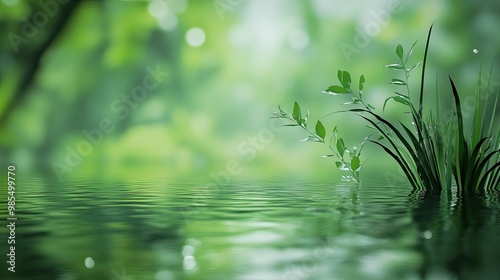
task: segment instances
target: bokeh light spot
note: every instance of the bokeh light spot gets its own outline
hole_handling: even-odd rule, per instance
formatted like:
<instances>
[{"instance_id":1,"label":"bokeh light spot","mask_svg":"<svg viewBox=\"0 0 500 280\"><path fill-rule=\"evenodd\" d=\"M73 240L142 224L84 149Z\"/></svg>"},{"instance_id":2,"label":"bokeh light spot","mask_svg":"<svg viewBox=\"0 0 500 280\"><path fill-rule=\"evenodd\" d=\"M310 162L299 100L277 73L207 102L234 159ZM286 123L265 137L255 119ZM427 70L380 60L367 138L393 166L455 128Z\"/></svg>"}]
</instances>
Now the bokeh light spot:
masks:
<instances>
[{"instance_id":1,"label":"bokeh light spot","mask_svg":"<svg viewBox=\"0 0 500 280\"><path fill-rule=\"evenodd\" d=\"M289 43L292 48L297 50L301 50L305 48L309 45L309 37L307 33L303 30L299 29L292 31L289 36Z\"/></svg>"},{"instance_id":2,"label":"bokeh light spot","mask_svg":"<svg viewBox=\"0 0 500 280\"><path fill-rule=\"evenodd\" d=\"M206 37L205 33L201 28L195 27L196 28L191 28L186 34L186 40L189 45L194 47L198 47L204 44Z\"/></svg>"},{"instance_id":3,"label":"bokeh light spot","mask_svg":"<svg viewBox=\"0 0 500 280\"><path fill-rule=\"evenodd\" d=\"M95 264L95 261L92 259L94 258L88 257L86 258L84 263L85 263L86 268L90 269L94 268Z\"/></svg>"},{"instance_id":4,"label":"bokeh light spot","mask_svg":"<svg viewBox=\"0 0 500 280\"><path fill-rule=\"evenodd\" d=\"M14 5L18 4L19 0L2 0L2 2L6 5L10 6L14 6Z\"/></svg>"}]
</instances>

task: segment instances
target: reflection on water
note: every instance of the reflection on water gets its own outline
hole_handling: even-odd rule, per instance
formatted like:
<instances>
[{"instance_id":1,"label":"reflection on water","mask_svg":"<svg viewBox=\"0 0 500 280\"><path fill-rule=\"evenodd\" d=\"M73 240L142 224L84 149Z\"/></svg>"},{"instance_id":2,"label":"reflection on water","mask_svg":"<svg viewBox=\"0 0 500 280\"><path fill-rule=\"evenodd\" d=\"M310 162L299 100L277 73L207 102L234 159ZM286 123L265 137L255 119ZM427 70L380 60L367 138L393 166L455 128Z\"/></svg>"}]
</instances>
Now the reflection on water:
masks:
<instances>
[{"instance_id":1,"label":"reflection on water","mask_svg":"<svg viewBox=\"0 0 500 280\"><path fill-rule=\"evenodd\" d=\"M18 218L16 226L16 274L8 273L4 257L0 279L245 279L254 280L309 279L500 279L500 222L499 218L500 201L498 193L489 193L466 199L460 198L454 193L437 194L422 192L411 192L410 188L403 186L398 189L381 184L347 185L318 184L293 182L242 184L222 187L216 192L201 194L195 183L176 184L156 181L120 182L106 182L86 180L62 185L40 180L20 182L16 199ZM0 229L2 243L7 239L6 227ZM0 214L5 218L7 207L1 207ZM7 256L6 247L1 246L1 256ZM6 197L1 195L2 205L6 205Z\"/></svg>"},{"instance_id":2,"label":"reflection on water","mask_svg":"<svg viewBox=\"0 0 500 280\"><path fill-rule=\"evenodd\" d=\"M454 275L461 279L500 279L500 269L498 265L500 258L500 219L499 221L500 197L499 192L484 193L479 195L466 197L457 197L457 194L451 192L439 193L431 193L421 192L411 194L414 221L420 231L424 231L432 238L421 238L417 248L424 253L424 262L420 269L419 274L425 279L435 275L446 275L452 280Z\"/></svg>"}]
</instances>

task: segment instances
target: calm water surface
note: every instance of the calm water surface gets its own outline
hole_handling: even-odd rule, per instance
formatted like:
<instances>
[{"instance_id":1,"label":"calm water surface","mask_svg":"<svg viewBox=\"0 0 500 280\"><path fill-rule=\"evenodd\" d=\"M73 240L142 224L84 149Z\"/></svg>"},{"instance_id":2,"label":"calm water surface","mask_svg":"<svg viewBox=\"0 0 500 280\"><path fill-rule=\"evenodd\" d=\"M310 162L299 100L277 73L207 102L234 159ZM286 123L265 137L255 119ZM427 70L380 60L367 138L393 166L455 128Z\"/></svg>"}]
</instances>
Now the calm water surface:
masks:
<instances>
[{"instance_id":1,"label":"calm water surface","mask_svg":"<svg viewBox=\"0 0 500 280\"><path fill-rule=\"evenodd\" d=\"M500 200L498 194L490 193L465 200L452 193L437 195L411 192L409 186L389 186L385 184L336 184L293 182L243 183L225 186L215 189L192 183L173 184L165 181L107 182L88 180L62 184L41 180L20 182L17 189L16 258L16 273L7 272L6 242L8 233L5 226L0 230L2 261L0 279L204 279L224 280L229 279L267 280L298 279L500 279ZM6 225L6 207L2 206L0 213ZM6 205L6 197L2 193L2 205Z\"/></svg>"}]
</instances>

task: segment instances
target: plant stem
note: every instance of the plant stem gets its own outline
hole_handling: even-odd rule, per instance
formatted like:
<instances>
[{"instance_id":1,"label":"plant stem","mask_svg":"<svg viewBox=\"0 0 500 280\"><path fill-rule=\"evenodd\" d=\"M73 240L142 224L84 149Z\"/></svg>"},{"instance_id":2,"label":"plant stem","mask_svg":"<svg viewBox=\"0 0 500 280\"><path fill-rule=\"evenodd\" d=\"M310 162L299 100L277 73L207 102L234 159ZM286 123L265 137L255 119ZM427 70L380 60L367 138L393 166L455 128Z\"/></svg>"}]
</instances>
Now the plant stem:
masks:
<instances>
[{"instance_id":1,"label":"plant stem","mask_svg":"<svg viewBox=\"0 0 500 280\"><path fill-rule=\"evenodd\" d=\"M331 140L328 146L331 151L332 151L336 158L340 160L344 166L346 166L349 171L352 175L356 182L360 182L359 176L359 172L357 171L352 170L350 163L346 162L340 154L332 148L331 144ZM285 116L281 116L291 121L298 124L298 125L312 136L319 142L326 144L326 142L322 139L315 133L306 128L305 126L300 124L295 120L287 114L283 115Z\"/></svg>"}]
</instances>

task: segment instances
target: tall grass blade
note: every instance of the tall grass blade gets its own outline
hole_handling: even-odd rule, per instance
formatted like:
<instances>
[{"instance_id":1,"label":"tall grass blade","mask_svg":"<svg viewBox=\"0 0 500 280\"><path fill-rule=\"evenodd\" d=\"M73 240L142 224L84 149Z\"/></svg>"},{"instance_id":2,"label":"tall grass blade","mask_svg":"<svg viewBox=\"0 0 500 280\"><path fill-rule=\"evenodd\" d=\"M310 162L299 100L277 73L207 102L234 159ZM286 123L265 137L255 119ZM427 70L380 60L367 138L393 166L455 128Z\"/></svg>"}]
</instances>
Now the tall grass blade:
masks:
<instances>
[{"instance_id":1,"label":"tall grass blade","mask_svg":"<svg viewBox=\"0 0 500 280\"><path fill-rule=\"evenodd\" d=\"M428 34L425 49L423 63L422 72L420 89L419 102L419 109L418 111L420 116L422 116L423 96L424 89L425 71L427 63L428 52L430 40L431 35L433 27L433 24L432 24L428 32Z\"/></svg>"},{"instance_id":2,"label":"tall grass blade","mask_svg":"<svg viewBox=\"0 0 500 280\"><path fill-rule=\"evenodd\" d=\"M482 128L481 111L482 113L481 106L480 97L482 94L482 88L481 84L482 74L482 67L480 67L478 79L476 88L475 109L473 120L471 135L472 135L471 146L471 147L475 146L483 135L482 134L483 129Z\"/></svg>"}]
</instances>

